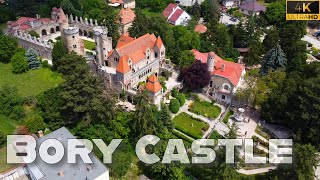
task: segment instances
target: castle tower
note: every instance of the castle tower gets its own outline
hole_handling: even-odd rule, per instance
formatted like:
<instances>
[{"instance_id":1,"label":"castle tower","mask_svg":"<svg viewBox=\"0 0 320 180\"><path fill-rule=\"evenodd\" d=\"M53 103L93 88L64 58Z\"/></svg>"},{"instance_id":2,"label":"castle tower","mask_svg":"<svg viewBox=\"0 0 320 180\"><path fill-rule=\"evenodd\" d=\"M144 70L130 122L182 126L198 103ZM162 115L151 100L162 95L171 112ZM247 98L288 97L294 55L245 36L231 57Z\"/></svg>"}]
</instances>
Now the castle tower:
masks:
<instances>
[{"instance_id":1,"label":"castle tower","mask_svg":"<svg viewBox=\"0 0 320 180\"><path fill-rule=\"evenodd\" d=\"M66 15L64 13L61 7L60 10L60 11L58 19L59 27L59 28L61 32L61 39L64 40L64 35L63 30L68 28L69 26L68 19Z\"/></svg>"},{"instance_id":2,"label":"castle tower","mask_svg":"<svg viewBox=\"0 0 320 180\"><path fill-rule=\"evenodd\" d=\"M108 55L108 54L112 49L112 38L110 37L108 37L108 29L105 27L98 26L93 28L94 33L94 37L96 44L96 57L100 65L103 65L104 61L107 59Z\"/></svg>"},{"instance_id":3,"label":"castle tower","mask_svg":"<svg viewBox=\"0 0 320 180\"><path fill-rule=\"evenodd\" d=\"M68 27L63 29L63 36L66 48L67 48L69 54L70 53L73 51L77 53L78 55L82 55L83 56L85 54L84 49L84 43L82 39L80 38L79 33L79 28L77 27Z\"/></svg>"},{"instance_id":4,"label":"castle tower","mask_svg":"<svg viewBox=\"0 0 320 180\"><path fill-rule=\"evenodd\" d=\"M207 65L208 71L211 72L213 71L215 64L215 53L213 52L209 52L208 54Z\"/></svg>"}]
</instances>

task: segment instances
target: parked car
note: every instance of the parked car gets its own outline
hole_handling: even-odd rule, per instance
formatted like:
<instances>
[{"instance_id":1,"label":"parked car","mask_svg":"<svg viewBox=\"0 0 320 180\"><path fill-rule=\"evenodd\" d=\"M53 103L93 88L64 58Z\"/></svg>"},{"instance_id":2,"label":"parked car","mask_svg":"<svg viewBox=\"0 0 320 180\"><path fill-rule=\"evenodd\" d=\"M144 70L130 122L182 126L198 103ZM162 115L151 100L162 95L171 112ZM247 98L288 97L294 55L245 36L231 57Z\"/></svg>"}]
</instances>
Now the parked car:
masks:
<instances>
[{"instance_id":1,"label":"parked car","mask_svg":"<svg viewBox=\"0 0 320 180\"><path fill-rule=\"evenodd\" d=\"M315 37L318 37L320 35L320 31L316 32L312 35Z\"/></svg>"},{"instance_id":2,"label":"parked car","mask_svg":"<svg viewBox=\"0 0 320 180\"><path fill-rule=\"evenodd\" d=\"M229 21L236 22L237 20L237 18L233 17L229 19L231 20Z\"/></svg>"}]
</instances>

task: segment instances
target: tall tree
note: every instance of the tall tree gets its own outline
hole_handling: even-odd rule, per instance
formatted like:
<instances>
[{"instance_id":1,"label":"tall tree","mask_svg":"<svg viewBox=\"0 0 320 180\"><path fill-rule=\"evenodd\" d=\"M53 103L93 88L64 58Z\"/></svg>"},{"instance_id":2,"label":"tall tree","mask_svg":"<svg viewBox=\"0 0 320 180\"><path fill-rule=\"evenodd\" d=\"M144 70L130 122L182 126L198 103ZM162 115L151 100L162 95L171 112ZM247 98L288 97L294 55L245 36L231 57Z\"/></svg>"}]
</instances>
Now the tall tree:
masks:
<instances>
[{"instance_id":1,"label":"tall tree","mask_svg":"<svg viewBox=\"0 0 320 180\"><path fill-rule=\"evenodd\" d=\"M183 69L180 75L180 78L182 78L185 85L190 88L193 89L202 88L208 85L209 85L211 76L207 68L207 64L205 64L200 61L195 61L190 67L186 68Z\"/></svg>"},{"instance_id":2,"label":"tall tree","mask_svg":"<svg viewBox=\"0 0 320 180\"><path fill-rule=\"evenodd\" d=\"M252 65L259 64L261 61L262 48L261 43L260 41L252 41L249 46L249 52L245 55L244 60L244 62L248 65Z\"/></svg>"},{"instance_id":3,"label":"tall tree","mask_svg":"<svg viewBox=\"0 0 320 180\"><path fill-rule=\"evenodd\" d=\"M39 60L37 51L33 50L35 49L30 48L26 51L25 55L28 61L29 66L29 68L34 69L35 69L39 68L40 64L40 61Z\"/></svg>"},{"instance_id":4,"label":"tall tree","mask_svg":"<svg viewBox=\"0 0 320 180\"><path fill-rule=\"evenodd\" d=\"M310 145L311 144L303 145L298 144L294 147L293 152L293 159L294 167L295 177L297 177L297 179L314 179L315 177L315 170L318 164L318 159L317 161L318 156L317 155L317 151L314 146Z\"/></svg>"},{"instance_id":5,"label":"tall tree","mask_svg":"<svg viewBox=\"0 0 320 180\"><path fill-rule=\"evenodd\" d=\"M134 121L133 128L133 134L134 132L136 138L139 138L146 134L152 134L156 132L156 127L155 125L157 124L156 119L155 107L150 102L150 98L148 93L146 90L139 92L137 96L135 98L136 106L136 110L133 117Z\"/></svg>"},{"instance_id":6,"label":"tall tree","mask_svg":"<svg viewBox=\"0 0 320 180\"><path fill-rule=\"evenodd\" d=\"M61 58L68 53L67 52L67 51L65 47L63 42L61 41L57 41L54 45L52 52L52 60L53 66L52 68L56 70L60 65Z\"/></svg>"},{"instance_id":7,"label":"tall tree","mask_svg":"<svg viewBox=\"0 0 320 180\"><path fill-rule=\"evenodd\" d=\"M106 124L110 122L114 115L114 103L113 99L105 95L103 89L103 85L100 79L92 74L91 73L89 67L86 63L86 60L81 56L76 55L75 53L71 53L61 58L60 62L60 66L58 68L58 72L60 72L64 75L65 81L60 85L61 87L59 94L65 103L60 109L59 107L60 112L64 118L67 125L74 125L80 123L84 127L88 126L92 122L100 122Z\"/></svg>"},{"instance_id":8,"label":"tall tree","mask_svg":"<svg viewBox=\"0 0 320 180\"><path fill-rule=\"evenodd\" d=\"M219 22L220 16L220 11L219 7L220 7L218 0L205 0L201 5L201 12L202 16L206 22L209 22L211 20L217 23Z\"/></svg>"},{"instance_id":9,"label":"tall tree","mask_svg":"<svg viewBox=\"0 0 320 180\"><path fill-rule=\"evenodd\" d=\"M179 58L178 59L179 62L176 62L176 64L179 64L180 68L182 68L189 67L195 60L195 58L193 52L189 50L184 50L186 51L182 51Z\"/></svg>"},{"instance_id":10,"label":"tall tree","mask_svg":"<svg viewBox=\"0 0 320 180\"><path fill-rule=\"evenodd\" d=\"M278 43L278 45L269 51L268 52L263 58L263 61L261 71L262 74L267 74L269 70L275 70L279 68L286 68L287 62L286 56L281 48L281 47Z\"/></svg>"},{"instance_id":11,"label":"tall tree","mask_svg":"<svg viewBox=\"0 0 320 180\"><path fill-rule=\"evenodd\" d=\"M273 28L267 31L267 35L265 37L263 41L264 48L267 52L268 51L273 48L278 44L280 39L279 34L277 30L278 29Z\"/></svg>"},{"instance_id":12,"label":"tall tree","mask_svg":"<svg viewBox=\"0 0 320 180\"><path fill-rule=\"evenodd\" d=\"M161 110L159 116L159 121L163 123L163 125L169 129L170 130L172 130L174 126L172 120L170 112L167 105L162 103L161 106Z\"/></svg>"},{"instance_id":13,"label":"tall tree","mask_svg":"<svg viewBox=\"0 0 320 180\"><path fill-rule=\"evenodd\" d=\"M24 52L17 52L11 59L12 71L13 73L20 74L28 71L29 69L28 62L24 54Z\"/></svg>"},{"instance_id":14,"label":"tall tree","mask_svg":"<svg viewBox=\"0 0 320 180\"><path fill-rule=\"evenodd\" d=\"M5 63L11 62L10 61L11 57L14 55L18 47L18 44L17 39L9 37L9 36L4 35L0 35L0 62Z\"/></svg>"}]
</instances>

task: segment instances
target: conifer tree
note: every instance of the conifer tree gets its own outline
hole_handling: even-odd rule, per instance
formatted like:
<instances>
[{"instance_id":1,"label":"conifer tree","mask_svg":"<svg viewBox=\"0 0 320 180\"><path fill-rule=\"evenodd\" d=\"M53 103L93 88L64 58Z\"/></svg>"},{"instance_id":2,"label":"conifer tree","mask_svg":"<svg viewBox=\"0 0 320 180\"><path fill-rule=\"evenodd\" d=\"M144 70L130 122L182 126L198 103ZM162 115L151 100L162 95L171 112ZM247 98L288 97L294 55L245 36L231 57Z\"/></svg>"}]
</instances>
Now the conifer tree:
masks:
<instances>
[{"instance_id":1,"label":"conifer tree","mask_svg":"<svg viewBox=\"0 0 320 180\"><path fill-rule=\"evenodd\" d=\"M29 68L31 69L35 69L39 68L40 64L38 56L38 54L33 48L29 48L26 52L25 55L28 61Z\"/></svg>"},{"instance_id":2,"label":"conifer tree","mask_svg":"<svg viewBox=\"0 0 320 180\"><path fill-rule=\"evenodd\" d=\"M287 62L286 56L282 49L281 50L281 46L278 44L277 46L270 50L268 52L264 57L262 66L261 71L262 74L267 74L269 70L275 70L279 68L286 68Z\"/></svg>"}]
</instances>

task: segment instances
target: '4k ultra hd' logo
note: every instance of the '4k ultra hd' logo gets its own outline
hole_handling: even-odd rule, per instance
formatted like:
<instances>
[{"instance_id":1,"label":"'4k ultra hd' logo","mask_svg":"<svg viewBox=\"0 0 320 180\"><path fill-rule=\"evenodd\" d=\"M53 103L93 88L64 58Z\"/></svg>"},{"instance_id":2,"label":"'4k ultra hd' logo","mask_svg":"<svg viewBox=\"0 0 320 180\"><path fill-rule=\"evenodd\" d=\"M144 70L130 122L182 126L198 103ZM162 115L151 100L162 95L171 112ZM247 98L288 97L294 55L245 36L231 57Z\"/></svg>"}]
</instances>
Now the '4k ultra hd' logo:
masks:
<instances>
[{"instance_id":1,"label":"'4k ultra hd' logo","mask_svg":"<svg viewBox=\"0 0 320 180\"><path fill-rule=\"evenodd\" d=\"M310 1L300 0L287 0L286 17L287 20L320 20L320 16L319 12L320 8L320 4L319 0Z\"/></svg>"}]
</instances>

